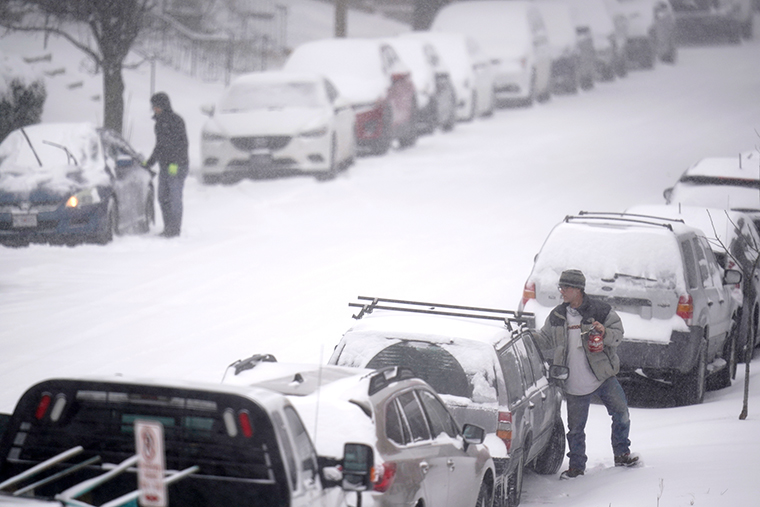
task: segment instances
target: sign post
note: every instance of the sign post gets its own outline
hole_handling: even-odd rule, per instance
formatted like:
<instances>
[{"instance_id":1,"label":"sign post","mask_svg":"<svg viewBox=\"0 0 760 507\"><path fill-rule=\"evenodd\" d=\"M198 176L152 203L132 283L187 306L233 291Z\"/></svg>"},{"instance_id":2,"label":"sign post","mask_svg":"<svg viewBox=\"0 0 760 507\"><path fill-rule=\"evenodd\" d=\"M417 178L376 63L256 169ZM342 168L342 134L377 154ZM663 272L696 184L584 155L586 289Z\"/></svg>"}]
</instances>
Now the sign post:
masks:
<instances>
[{"instance_id":1,"label":"sign post","mask_svg":"<svg viewBox=\"0 0 760 507\"><path fill-rule=\"evenodd\" d=\"M163 427L159 421L137 420L134 423L134 429L138 462L138 475L139 503L141 507L168 507L168 492L164 482L165 470L164 438Z\"/></svg>"}]
</instances>

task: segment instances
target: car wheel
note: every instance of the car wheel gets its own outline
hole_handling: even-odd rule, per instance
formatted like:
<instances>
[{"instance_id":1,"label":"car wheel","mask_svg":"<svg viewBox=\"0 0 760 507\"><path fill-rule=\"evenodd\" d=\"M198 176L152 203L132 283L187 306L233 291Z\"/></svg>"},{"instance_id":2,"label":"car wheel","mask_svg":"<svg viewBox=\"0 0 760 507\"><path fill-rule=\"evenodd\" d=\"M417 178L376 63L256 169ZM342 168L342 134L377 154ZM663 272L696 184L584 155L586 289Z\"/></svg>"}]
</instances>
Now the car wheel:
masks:
<instances>
[{"instance_id":1,"label":"car wheel","mask_svg":"<svg viewBox=\"0 0 760 507\"><path fill-rule=\"evenodd\" d=\"M330 155L330 159L327 170L322 172L317 172L315 176L318 181L326 181L334 179L336 177L337 173L338 164L336 160L337 154L337 141L334 132L331 139Z\"/></svg>"},{"instance_id":2,"label":"car wheel","mask_svg":"<svg viewBox=\"0 0 760 507\"><path fill-rule=\"evenodd\" d=\"M383 110L382 119L382 123L383 123L381 135L373 142L370 150L373 155L383 155L388 152L392 143L392 134L391 132L393 124L392 111L388 106Z\"/></svg>"},{"instance_id":3,"label":"car wheel","mask_svg":"<svg viewBox=\"0 0 760 507\"><path fill-rule=\"evenodd\" d=\"M564 460L566 443L564 422L558 416L555 421L549 441L546 447L536 458L533 463L532 468L535 472L544 475L551 475L556 473L560 468Z\"/></svg>"},{"instance_id":4,"label":"car wheel","mask_svg":"<svg viewBox=\"0 0 760 507\"><path fill-rule=\"evenodd\" d=\"M102 221L95 235L94 242L104 245L112 241L115 234L117 234L118 214L118 210L114 199L111 197L107 203L105 216Z\"/></svg>"},{"instance_id":5,"label":"car wheel","mask_svg":"<svg viewBox=\"0 0 760 507\"><path fill-rule=\"evenodd\" d=\"M493 507L492 488L485 479L481 484L476 502L476 507Z\"/></svg>"},{"instance_id":6,"label":"car wheel","mask_svg":"<svg viewBox=\"0 0 760 507\"><path fill-rule=\"evenodd\" d=\"M147 197L146 198L144 214L143 218L138 225L137 232L141 234L148 233L150 229L151 224L155 223L155 215L154 192L152 188L149 188Z\"/></svg>"},{"instance_id":7,"label":"car wheel","mask_svg":"<svg viewBox=\"0 0 760 507\"><path fill-rule=\"evenodd\" d=\"M677 60L677 54L678 52L677 47L674 35L670 40L668 51L662 56L661 60L666 63L675 64Z\"/></svg>"},{"instance_id":8,"label":"car wheel","mask_svg":"<svg viewBox=\"0 0 760 507\"><path fill-rule=\"evenodd\" d=\"M674 385L676 402L682 406L700 404L704 399L706 387L706 375L707 363L706 359L707 351L706 343L702 342L697 362L693 370L685 374L681 374L677 375Z\"/></svg>"},{"instance_id":9,"label":"car wheel","mask_svg":"<svg viewBox=\"0 0 760 507\"><path fill-rule=\"evenodd\" d=\"M521 453L521 454L516 467L512 474L509 476L507 481L506 502L507 507L515 507L519 505L521 497L524 469L524 460L525 452Z\"/></svg>"},{"instance_id":10,"label":"car wheel","mask_svg":"<svg viewBox=\"0 0 760 507\"><path fill-rule=\"evenodd\" d=\"M402 148L412 147L416 143L418 136L418 130L417 125L419 112L415 104L408 124L405 126L403 134L399 138L399 146Z\"/></svg>"},{"instance_id":11,"label":"car wheel","mask_svg":"<svg viewBox=\"0 0 760 507\"><path fill-rule=\"evenodd\" d=\"M643 69L653 69L655 65L656 57L655 44L651 36L647 41L646 45L642 48L642 52L639 56L639 63Z\"/></svg>"},{"instance_id":12,"label":"car wheel","mask_svg":"<svg viewBox=\"0 0 760 507\"><path fill-rule=\"evenodd\" d=\"M714 379L710 379L709 386L712 389L720 389L730 387L732 380L735 376L737 367L737 336L740 331L740 325L735 321L733 327L725 343L722 357L727 364L724 368L714 375Z\"/></svg>"}]
</instances>

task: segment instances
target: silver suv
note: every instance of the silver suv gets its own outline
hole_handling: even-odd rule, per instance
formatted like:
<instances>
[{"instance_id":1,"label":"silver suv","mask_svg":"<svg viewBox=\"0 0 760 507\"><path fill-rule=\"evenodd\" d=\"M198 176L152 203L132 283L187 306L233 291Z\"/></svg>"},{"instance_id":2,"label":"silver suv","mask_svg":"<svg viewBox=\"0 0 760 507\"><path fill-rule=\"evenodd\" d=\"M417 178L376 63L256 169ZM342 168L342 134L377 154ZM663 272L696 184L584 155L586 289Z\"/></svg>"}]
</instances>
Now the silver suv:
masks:
<instances>
[{"instance_id":1,"label":"silver suv","mask_svg":"<svg viewBox=\"0 0 760 507\"><path fill-rule=\"evenodd\" d=\"M492 507L495 469L492 458L483 443L486 434L482 428L470 424L458 425L440 398L430 386L406 368L390 367L378 371L335 366L277 363L271 355L258 355L232 364L235 374L225 373L224 383L261 386L286 394L310 429L320 456L331 456L343 450L348 441L369 446L374 457L374 476L368 483L367 495L377 507L433 505L443 507Z\"/></svg>"},{"instance_id":2,"label":"silver suv","mask_svg":"<svg viewBox=\"0 0 760 507\"><path fill-rule=\"evenodd\" d=\"M560 273L567 268L581 269L586 277L586 294L609 303L622 319L625 337L618 350L621 363L620 380L653 380L670 384L677 402L684 405L701 403L705 394L707 376L714 376L719 385L730 384L730 358L735 349L732 334L736 305L731 295L731 286L741 282L741 272L729 269L724 271L719 265L702 231L685 225L683 221L615 213L582 212L574 216L568 216L550 232L535 260L533 269L526 282L520 309L534 313L540 323L561 300L557 287Z\"/></svg>"},{"instance_id":3,"label":"silver suv","mask_svg":"<svg viewBox=\"0 0 760 507\"><path fill-rule=\"evenodd\" d=\"M349 304L362 309L354 316L359 321L345 333L328 362L337 365L368 368L399 366L409 368L426 381L438 392L458 422L468 421L483 427L486 432L485 442L493 458L496 469L495 505L518 505L521 497L524 466L530 466L540 474L555 474L563 462L565 449L564 425L560 416L561 394L557 386L548 381L545 363L528 330L533 324L530 314L518 317L511 311L367 297L360 297L359 302Z\"/></svg>"}]
</instances>

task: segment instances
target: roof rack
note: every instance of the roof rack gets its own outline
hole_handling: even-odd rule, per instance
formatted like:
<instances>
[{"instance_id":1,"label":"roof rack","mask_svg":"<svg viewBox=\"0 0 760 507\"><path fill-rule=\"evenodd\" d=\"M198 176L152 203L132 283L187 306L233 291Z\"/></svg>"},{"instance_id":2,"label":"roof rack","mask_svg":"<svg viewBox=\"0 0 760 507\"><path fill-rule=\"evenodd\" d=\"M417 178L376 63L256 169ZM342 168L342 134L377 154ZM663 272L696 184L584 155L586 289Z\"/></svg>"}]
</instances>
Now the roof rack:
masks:
<instances>
[{"instance_id":1,"label":"roof rack","mask_svg":"<svg viewBox=\"0 0 760 507\"><path fill-rule=\"evenodd\" d=\"M519 330L525 327L530 328L535 328L535 314L528 312L517 312L509 310L466 306L424 302L381 298L374 297L358 296L359 301L368 301L368 303L349 303L350 307L362 308L358 313L353 315L353 319L360 319L366 314L370 314L375 310L383 310L451 316L502 321L509 331Z\"/></svg>"},{"instance_id":2,"label":"roof rack","mask_svg":"<svg viewBox=\"0 0 760 507\"><path fill-rule=\"evenodd\" d=\"M672 223L684 223L683 219L672 219L668 218L619 212L595 212L581 211L576 215L567 215L563 221L568 222L575 220L595 220L618 221L622 222L656 226L665 228L673 232Z\"/></svg>"}]
</instances>

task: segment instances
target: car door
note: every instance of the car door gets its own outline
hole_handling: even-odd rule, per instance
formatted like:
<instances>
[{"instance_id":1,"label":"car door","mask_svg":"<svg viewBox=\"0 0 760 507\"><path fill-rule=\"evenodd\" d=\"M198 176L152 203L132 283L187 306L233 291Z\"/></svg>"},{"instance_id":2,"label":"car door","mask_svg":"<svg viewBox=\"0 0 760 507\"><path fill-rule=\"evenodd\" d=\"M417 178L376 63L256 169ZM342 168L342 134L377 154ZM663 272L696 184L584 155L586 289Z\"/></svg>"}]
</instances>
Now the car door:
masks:
<instances>
[{"instance_id":1,"label":"car door","mask_svg":"<svg viewBox=\"0 0 760 507\"><path fill-rule=\"evenodd\" d=\"M517 461L522 467L527 461L527 456L522 455L527 431L532 425L532 413L530 400L527 395L523 381L523 377L516 351L512 342L498 351L498 356L505 380L507 392L509 399L509 408L511 416L511 439L508 449L510 456L517 457ZM517 464L511 466L516 467Z\"/></svg>"},{"instance_id":2,"label":"car door","mask_svg":"<svg viewBox=\"0 0 760 507\"><path fill-rule=\"evenodd\" d=\"M142 166L135 153L130 150L125 141L117 137L115 133L109 133L103 136L103 145L106 163L113 176L113 187L118 203L119 231L128 231L142 221L146 221L147 203L148 196L146 191L149 186L150 175L147 169Z\"/></svg>"},{"instance_id":3,"label":"car door","mask_svg":"<svg viewBox=\"0 0 760 507\"><path fill-rule=\"evenodd\" d=\"M324 507L324 497L319 476L316 452L299 416L292 407L284 407L284 419L280 417L278 413L274 413L272 418L275 425L279 426L282 444L284 451L286 466L290 472L289 482L291 502L289 507Z\"/></svg>"},{"instance_id":4,"label":"car door","mask_svg":"<svg viewBox=\"0 0 760 507\"><path fill-rule=\"evenodd\" d=\"M715 356L717 350L722 343L722 338L727 332L730 326L730 302L721 278L717 264L711 251L702 237L693 237L692 242L697 262L698 273L701 281L701 286L704 296L705 310L708 317L706 323L709 327L708 348L708 360Z\"/></svg>"},{"instance_id":5,"label":"car door","mask_svg":"<svg viewBox=\"0 0 760 507\"><path fill-rule=\"evenodd\" d=\"M530 400L534 405L532 423L533 442L532 447L533 451L532 455L537 454L544 448L551 434L556 416L552 387L547 380L543 361L529 333L524 333L516 344L518 354L524 374L524 378L532 383L528 389Z\"/></svg>"},{"instance_id":6,"label":"car door","mask_svg":"<svg viewBox=\"0 0 760 507\"><path fill-rule=\"evenodd\" d=\"M480 485L478 479L477 465L475 456L464 450L464 443L456 423L445 405L430 391L419 389L417 393L422 403L429 421L433 437L432 445L437 448L437 454L444 459L447 468L446 485L441 487L447 490L447 506L454 507L473 505Z\"/></svg>"}]
</instances>

